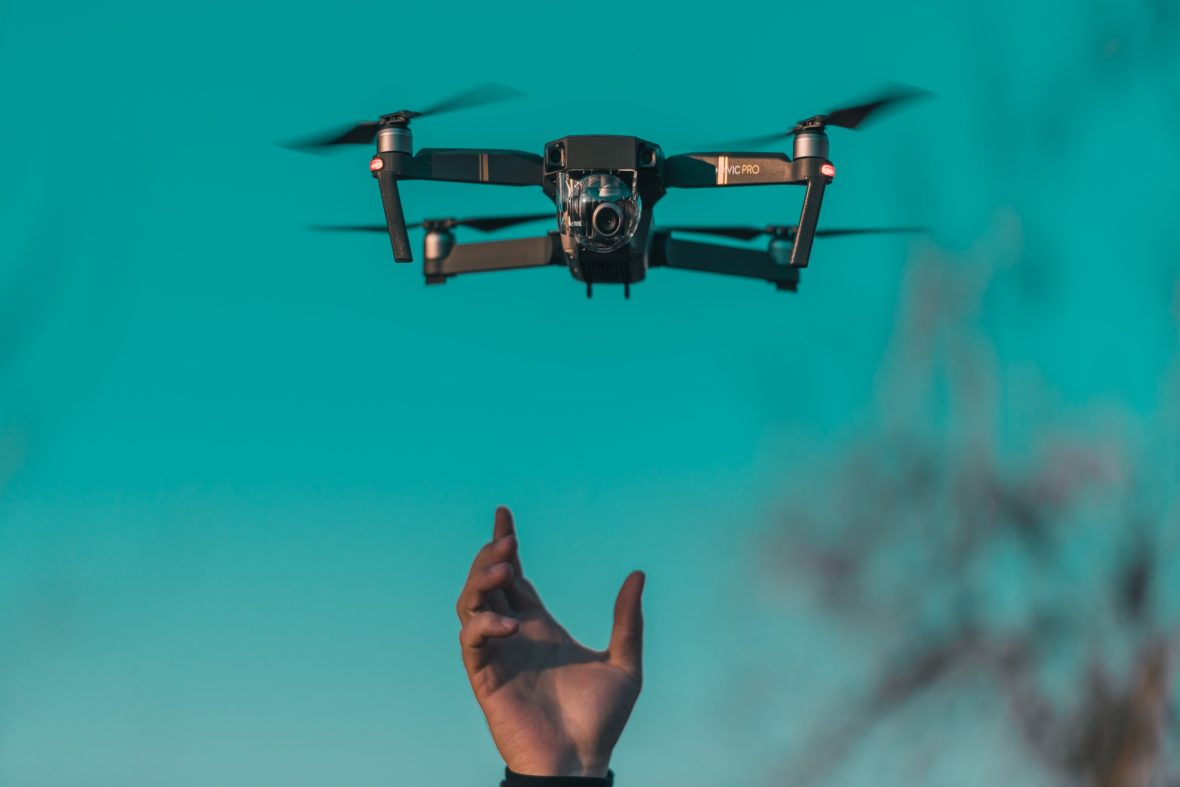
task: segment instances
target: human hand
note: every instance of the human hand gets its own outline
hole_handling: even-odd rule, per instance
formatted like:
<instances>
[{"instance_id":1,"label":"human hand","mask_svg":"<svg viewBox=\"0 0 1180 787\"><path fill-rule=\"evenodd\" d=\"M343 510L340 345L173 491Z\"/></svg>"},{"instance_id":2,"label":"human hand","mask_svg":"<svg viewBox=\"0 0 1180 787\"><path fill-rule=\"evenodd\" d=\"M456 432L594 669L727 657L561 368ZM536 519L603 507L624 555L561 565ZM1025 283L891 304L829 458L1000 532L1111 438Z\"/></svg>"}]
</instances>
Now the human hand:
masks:
<instances>
[{"instance_id":1,"label":"human hand","mask_svg":"<svg viewBox=\"0 0 1180 787\"><path fill-rule=\"evenodd\" d=\"M617 597L609 646L605 651L591 650L578 642L548 613L533 586L522 573L512 513L502 506L495 513L493 540L478 551L457 605L463 662L476 698L487 719L495 743L509 769L516 773L545 776L606 776L611 755L641 690L642 621L641 596L646 576L637 570L626 577Z\"/></svg>"}]
</instances>

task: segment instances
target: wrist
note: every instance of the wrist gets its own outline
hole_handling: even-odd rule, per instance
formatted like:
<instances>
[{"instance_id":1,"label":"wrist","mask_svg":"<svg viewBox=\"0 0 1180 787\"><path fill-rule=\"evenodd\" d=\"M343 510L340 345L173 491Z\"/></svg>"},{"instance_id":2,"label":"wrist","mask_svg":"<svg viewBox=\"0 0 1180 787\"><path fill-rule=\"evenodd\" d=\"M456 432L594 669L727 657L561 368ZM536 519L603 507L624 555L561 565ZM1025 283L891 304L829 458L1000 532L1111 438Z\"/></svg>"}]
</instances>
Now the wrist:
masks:
<instances>
[{"instance_id":1,"label":"wrist","mask_svg":"<svg viewBox=\"0 0 1180 787\"><path fill-rule=\"evenodd\" d=\"M564 759L546 760L532 760L516 759L506 764L508 769L518 775L529 776L607 778L609 771L609 759L581 759L574 755Z\"/></svg>"},{"instance_id":2,"label":"wrist","mask_svg":"<svg viewBox=\"0 0 1180 787\"><path fill-rule=\"evenodd\" d=\"M505 779L500 783L500 787L613 787L614 775L608 768L602 777L594 776L547 774L523 774L515 771L509 767L505 767Z\"/></svg>"}]
</instances>

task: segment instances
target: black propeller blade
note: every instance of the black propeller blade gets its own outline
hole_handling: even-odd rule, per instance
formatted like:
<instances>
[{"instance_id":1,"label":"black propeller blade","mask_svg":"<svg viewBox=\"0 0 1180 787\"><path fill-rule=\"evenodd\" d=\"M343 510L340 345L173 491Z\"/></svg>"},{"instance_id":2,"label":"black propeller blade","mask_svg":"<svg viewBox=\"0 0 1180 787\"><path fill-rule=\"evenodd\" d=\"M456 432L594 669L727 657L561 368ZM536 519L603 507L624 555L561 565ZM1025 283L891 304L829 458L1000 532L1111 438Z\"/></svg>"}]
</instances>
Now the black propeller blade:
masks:
<instances>
[{"instance_id":1,"label":"black propeller blade","mask_svg":"<svg viewBox=\"0 0 1180 787\"><path fill-rule=\"evenodd\" d=\"M456 219L447 219L433 222L425 220L422 224L426 228L448 229L458 226L465 226L483 232L489 232L521 224L548 219L556 221L556 214L553 210L547 213L527 214L508 216Z\"/></svg>"},{"instance_id":2,"label":"black propeller blade","mask_svg":"<svg viewBox=\"0 0 1180 787\"><path fill-rule=\"evenodd\" d=\"M414 117L443 114L449 112L465 109L524 96L524 93L511 87L496 83L486 83L441 101L419 112L411 113Z\"/></svg>"},{"instance_id":3,"label":"black propeller blade","mask_svg":"<svg viewBox=\"0 0 1180 787\"><path fill-rule=\"evenodd\" d=\"M930 95L929 91L907 86L898 86L871 101L854 106L830 111L826 116L816 116L822 124L851 129L856 129L868 118L889 107L894 107L903 102ZM807 121L801 121L794 130L801 128Z\"/></svg>"},{"instance_id":4,"label":"black propeller blade","mask_svg":"<svg viewBox=\"0 0 1180 787\"><path fill-rule=\"evenodd\" d=\"M763 228L744 226L674 226L659 228L660 231L685 232L716 235L743 240L751 240L764 234L768 234L767 228Z\"/></svg>"},{"instance_id":5,"label":"black propeller blade","mask_svg":"<svg viewBox=\"0 0 1180 787\"><path fill-rule=\"evenodd\" d=\"M545 219L555 219L555 212L488 217L429 219L408 226L415 227L422 227L429 230L443 230L461 226L470 228L482 232L489 232L517 225ZM319 231L365 232L388 233L388 227L383 224L368 224L364 225L319 225L310 228Z\"/></svg>"},{"instance_id":6,"label":"black propeller blade","mask_svg":"<svg viewBox=\"0 0 1180 787\"><path fill-rule=\"evenodd\" d=\"M370 224L366 225L312 225L307 228L317 231L324 232L361 232L388 233L389 230L387 226L382 224Z\"/></svg>"},{"instance_id":7,"label":"black propeller blade","mask_svg":"<svg viewBox=\"0 0 1180 787\"><path fill-rule=\"evenodd\" d=\"M696 233L714 235L744 240L750 240L765 235L789 239L794 237L797 227L790 225L769 225L765 227L741 226L679 226L659 228L663 231ZM844 228L820 229L815 232L816 237L831 237L870 234L911 234L928 232L924 228L908 227L897 227L895 228Z\"/></svg>"},{"instance_id":8,"label":"black propeller blade","mask_svg":"<svg viewBox=\"0 0 1180 787\"><path fill-rule=\"evenodd\" d=\"M415 118L442 114L523 96L522 92L507 86L495 83L486 83L438 102L420 111L402 110L384 115L375 121L362 121L349 128L332 132L291 143L286 146L296 149L313 150L343 144L372 144L380 127L384 125L406 125Z\"/></svg>"},{"instance_id":9,"label":"black propeller blade","mask_svg":"<svg viewBox=\"0 0 1180 787\"><path fill-rule=\"evenodd\" d=\"M816 237L833 237L871 234L923 234L928 232L926 228L908 227L899 227L897 228L845 228L823 229L815 231Z\"/></svg>"},{"instance_id":10,"label":"black propeller blade","mask_svg":"<svg viewBox=\"0 0 1180 787\"><path fill-rule=\"evenodd\" d=\"M800 121L787 131L729 141L720 147L735 149L742 147L762 147L766 145L788 139L805 128L815 128L821 130L828 125L850 129L857 129L869 118L887 108L894 107L903 102L930 95L928 91L918 88L899 85L870 101L850 107L835 109L824 115L818 115Z\"/></svg>"}]
</instances>

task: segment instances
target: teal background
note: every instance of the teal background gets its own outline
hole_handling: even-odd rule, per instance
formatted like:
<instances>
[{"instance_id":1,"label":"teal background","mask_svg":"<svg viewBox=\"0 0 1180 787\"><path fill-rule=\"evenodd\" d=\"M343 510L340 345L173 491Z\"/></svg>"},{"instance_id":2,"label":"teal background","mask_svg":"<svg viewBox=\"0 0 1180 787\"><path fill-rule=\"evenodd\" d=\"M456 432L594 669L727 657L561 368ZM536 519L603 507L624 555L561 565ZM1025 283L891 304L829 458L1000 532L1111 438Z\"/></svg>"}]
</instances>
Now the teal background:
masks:
<instances>
[{"instance_id":1,"label":"teal background","mask_svg":"<svg viewBox=\"0 0 1180 787\"><path fill-rule=\"evenodd\" d=\"M0 4L0 577L0 785L494 784L502 766L460 666L453 606L473 553L489 538L496 503L515 508L525 569L566 627L593 647L606 646L613 596L630 569L646 569L647 685L612 763L623 784L762 784L775 753L791 749L839 691L862 679L874 646L799 602L784 602L756 568L757 535L773 525L787 485L817 450L835 451L876 414L908 262L939 254L952 266L1007 259L977 317L1002 369L1034 369L1059 413L1112 402L1149 434L1170 402L1161 383L1177 353L1178 12L1170 3L1034 2L768 4L706 9L671 3L592 6L382 3ZM529 98L415 123L417 145L523 148L572 133L635 133L676 152L778 128L899 80L937 94L862 131L831 133L837 173L821 218L825 226L929 225L930 238L856 238L819 242L797 297L755 282L657 270L627 300L613 287L586 301L582 287L558 269L464 278L426 289L417 265L394 266L386 239L309 233L305 225L380 221L380 203L363 148L302 156L277 144L343 122L425 104L488 79L522 88ZM797 188L674 192L658 205L657 222L791 222L798 214ZM537 190L414 183L403 188L408 218L546 210ZM943 747L928 784L1039 783L1035 769L1011 765L1001 722L964 747ZM870 744L837 783L903 780L909 772ZM760 669L773 677L753 698L737 691ZM1175 465L1163 463L1163 495L1175 492Z\"/></svg>"}]
</instances>

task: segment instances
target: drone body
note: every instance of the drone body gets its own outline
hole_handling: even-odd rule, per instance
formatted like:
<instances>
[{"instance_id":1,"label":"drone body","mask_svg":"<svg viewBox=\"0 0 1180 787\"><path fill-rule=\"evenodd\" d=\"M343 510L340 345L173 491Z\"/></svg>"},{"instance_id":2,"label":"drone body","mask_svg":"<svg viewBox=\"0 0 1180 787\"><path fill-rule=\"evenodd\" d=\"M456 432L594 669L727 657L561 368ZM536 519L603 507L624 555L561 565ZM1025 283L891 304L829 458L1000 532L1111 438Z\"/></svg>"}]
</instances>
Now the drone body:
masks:
<instances>
[{"instance_id":1,"label":"drone body","mask_svg":"<svg viewBox=\"0 0 1180 787\"><path fill-rule=\"evenodd\" d=\"M409 179L539 187L555 206L557 229L540 237L466 244L456 243L453 229L465 225L487 230L540 219L543 215L467 220L445 219L425 221L423 272L428 284L442 283L451 277L466 273L562 265L592 293L593 284L621 284L629 297L630 286L643 280L650 268L663 267L718 273L767 280L783 290L797 290L800 269L806 267L816 235L869 232L874 230L816 230L824 192L834 177L825 125L855 128L872 110L914 94L908 93L803 121L787 132L758 142L793 136L793 154L747 152L691 153L667 157L657 144L633 136L571 135L545 144L543 155L516 150L427 148L414 152L410 121L414 118L489 100L486 86L420 113L402 110L312 144L328 145L376 142L376 152L370 162L371 175L378 181L387 224L345 228L388 232L396 261L412 261L398 183ZM657 227L653 222L654 208L669 188L702 188L785 184L805 186L798 223L792 226L752 227ZM716 234L745 240L769 234L770 244L764 251L674 238L681 232Z\"/></svg>"}]
</instances>

